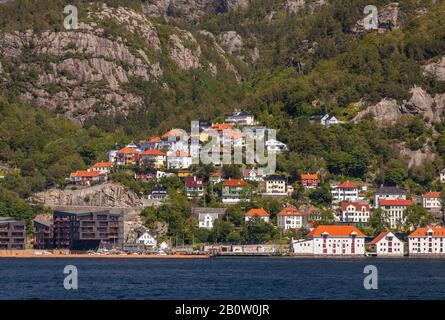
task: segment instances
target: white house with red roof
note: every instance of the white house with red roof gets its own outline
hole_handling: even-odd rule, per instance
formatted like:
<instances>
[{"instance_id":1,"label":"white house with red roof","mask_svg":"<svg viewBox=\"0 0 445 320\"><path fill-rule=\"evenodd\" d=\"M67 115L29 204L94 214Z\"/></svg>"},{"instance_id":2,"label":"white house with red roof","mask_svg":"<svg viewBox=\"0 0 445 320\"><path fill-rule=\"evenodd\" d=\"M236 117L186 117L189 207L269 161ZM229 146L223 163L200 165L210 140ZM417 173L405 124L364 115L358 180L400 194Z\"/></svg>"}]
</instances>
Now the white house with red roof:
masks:
<instances>
[{"instance_id":1,"label":"white house with red roof","mask_svg":"<svg viewBox=\"0 0 445 320\"><path fill-rule=\"evenodd\" d=\"M116 164L119 165L136 165L138 164L140 151L138 148L131 147L127 146L127 147L121 149L116 152Z\"/></svg>"},{"instance_id":2,"label":"white house with red roof","mask_svg":"<svg viewBox=\"0 0 445 320\"><path fill-rule=\"evenodd\" d=\"M243 168L242 171L243 180L260 182L264 181L265 175L263 174L261 169L251 168L252 169L247 168Z\"/></svg>"},{"instance_id":3,"label":"white house with red roof","mask_svg":"<svg viewBox=\"0 0 445 320\"><path fill-rule=\"evenodd\" d=\"M374 197L374 207L379 209L380 205L380 201L383 200L405 200L407 195L405 191L396 186L385 186L381 185L379 189L375 192Z\"/></svg>"},{"instance_id":4,"label":"white house with red roof","mask_svg":"<svg viewBox=\"0 0 445 320\"><path fill-rule=\"evenodd\" d=\"M101 174L100 172L96 171L90 171L80 170L70 174L70 182L77 184L88 185L90 185L94 183L99 183L106 182L107 180L107 175L105 174Z\"/></svg>"},{"instance_id":5,"label":"white house with red roof","mask_svg":"<svg viewBox=\"0 0 445 320\"><path fill-rule=\"evenodd\" d=\"M204 195L204 180L205 179L194 176L195 177L190 177L186 179L185 184L186 194L189 199L200 197Z\"/></svg>"},{"instance_id":6,"label":"white house with red roof","mask_svg":"<svg viewBox=\"0 0 445 320\"><path fill-rule=\"evenodd\" d=\"M113 163L111 162L97 162L88 170L91 171L96 171L100 173L101 174L106 174L110 173L112 166L113 168Z\"/></svg>"},{"instance_id":7,"label":"white house with red roof","mask_svg":"<svg viewBox=\"0 0 445 320\"><path fill-rule=\"evenodd\" d=\"M369 243L369 252L377 255L378 256L404 256L404 242L398 238L391 232L386 231L381 233Z\"/></svg>"},{"instance_id":8,"label":"white house with red roof","mask_svg":"<svg viewBox=\"0 0 445 320\"><path fill-rule=\"evenodd\" d=\"M439 192L428 192L422 195L422 205L425 209L436 212L440 210L441 208L441 201L440 196L441 198L441 193Z\"/></svg>"},{"instance_id":9,"label":"white house with red roof","mask_svg":"<svg viewBox=\"0 0 445 320\"><path fill-rule=\"evenodd\" d=\"M359 230L353 226L322 225L317 227L307 235L308 239L302 240L293 240L292 244L294 253L297 254L308 255L306 254L315 255L341 255L345 256L350 255L365 255L365 235Z\"/></svg>"},{"instance_id":10,"label":"white house with red roof","mask_svg":"<svg viewBox=\"0 0 445 320\"><path fill-rule=\"evenodd\" d=\"M230 179L223 182L223 186L222 193L222 203L229 204L238 203L242 201L250 202L250 193L248 189L248 183L241 179Z\"/></svg>"},{"instance_id":11,"label":"white house with red roof","mask_svg":"<svg viewBox=\"0 0 445 320\"><path fill-rule=\"evenodd\" d=\"M167 168L170 169L185 169L189 168L192 164L192 157L189 153L185 151L178 150L176 151L169 151L167 154Z\"/></svg>"},{"instance_id":12,"label":"white house with red roof","mask_svg":"<svg viewBox=\"0 0 445 320\"><path fill-rule=\"evenodd\" d=\"M414 231L408 236L409 250L409 255L441 255L445 254L445 228L434 228L425 227L421 228L418 228Z\"/></svg>"},{"instance_id":13,"label":"white house with red roof","mask_svg":"<svg viewBox=\"0 0 445 320\"><path fill-rule=\"evenodd\" d=\"M308 225L308 213L299 212L296 208L292 207L287 207L280 211L277 215L277 221L278 227L283 230L296 229L306 228Z\"/></svg>"},{"instance_id":14,"label":"white house with red roof","mask_svg":"<svg viewBox=\"0 0 445 320\"><path fill-rule=\"evenodd\" d=\"M370 213L370 207L369 203L365 202L352 202L346 201L342 202L340 212L340 221L346 223L352 223L358 225L363 225L367 223L371 214Z\"/></svg>"},{"instance_id":15,"label":"white house with red roof","mask_svg":"<svg viewBox=\"0 0 445 320\"><path fill-rule=\"evenodd\" d=\"M304 188L305 189L317 189L317 188L319 184L319 178L318 174L301 174L300 177L300 181Z\"/></svg>"},{"instance_id":16,"label":"white house with red roof","mask_svg":"<svg viewBox=\"0 0 445 320\"><path fill-rule=\"evenodd\" d=\"M360 193L360 187L357 183L348 181L339 184L335 184L331 185L331 193L333 200L333 202L337 202L348 201L352 202L360 200L363 200L364 198L363 194Z\"/></svg>"},{"instance_id":17,"label":"white house with red roof","mask_svg":"<svg viewBox=\"0 0 445 320\"><path fill-rule=\"evenodd\" d=\"M144 167L150 167L158 169L165 167L166 163L167 157L166 153L160 150L156 149L147 149L140 154L140 165Z\"/></svg>"},{"instance_id":18,"label":"white house with red roof","mask_svg":"<svg viewBox=\"0 0 445 320\"><path fill-rule=\"evenodd\" d=\"M263 209L250 209L245 215L245 221L247 222L251 221L252 218L256 216L265 222L269 222L270 217L268 213Z\"/></svg>"},{"instance_id":19,"label":"white house with red roof","mask_svg":"<svg viewBox=\"0 0 445 320\"><path fill-rule=\"evenodd\" d=\"M405 222L405 211L407 207L412 205L414 201L407 199L398 199L394 200L379 200L380 207L384 212L386 218L390 225L391 229L400 228Z\"/></svg>"}]
</instances>

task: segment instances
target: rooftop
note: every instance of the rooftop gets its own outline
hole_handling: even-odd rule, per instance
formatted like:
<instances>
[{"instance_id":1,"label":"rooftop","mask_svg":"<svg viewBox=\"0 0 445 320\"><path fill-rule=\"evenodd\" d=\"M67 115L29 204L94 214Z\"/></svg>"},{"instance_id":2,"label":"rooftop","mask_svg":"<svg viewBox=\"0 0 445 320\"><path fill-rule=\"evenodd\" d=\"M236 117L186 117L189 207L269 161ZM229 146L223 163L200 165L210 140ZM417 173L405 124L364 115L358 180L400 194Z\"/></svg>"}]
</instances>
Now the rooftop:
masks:
<instances>
[{"instance_id":1,"label":"rooftop","mask_svg":"<svg viewBox=\"0 0 445 320\"><path fill-rule=\"evenodd\" d=\"M348 237L354 234L359 237L365 237L365 235L359 230L356 227L352 226L346 226L326 225L322 225L324 226L319 226L308 234L307 236L318 237L320 237L324 235L322 234L326 234L333 237Z\"/></svg>"}]
</instances>

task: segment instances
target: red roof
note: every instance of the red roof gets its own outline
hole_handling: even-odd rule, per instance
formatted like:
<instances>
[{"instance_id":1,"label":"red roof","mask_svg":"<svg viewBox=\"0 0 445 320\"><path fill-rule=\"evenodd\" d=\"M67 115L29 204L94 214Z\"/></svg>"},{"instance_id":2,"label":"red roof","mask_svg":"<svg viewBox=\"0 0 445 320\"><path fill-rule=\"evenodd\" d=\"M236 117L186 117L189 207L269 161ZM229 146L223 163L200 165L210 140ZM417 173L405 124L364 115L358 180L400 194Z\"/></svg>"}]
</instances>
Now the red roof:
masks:
<instances>
[{"instance_id":1,"label":"red roof","mask_svg":"<svg viewBox=\"0 0 445 320\"><path fill-rule=\"evenodd\" d=\"M370 244L376 244L381 240L388 234L390 233L388 232L381 232L378 236L371 241Z\"/></svg>"},{"instance_id":2,"label":"red roof","mask_svg":"<svg viewBox=\"0 0 445 320\"><path fill-rule=\"evenodd\" d=\"M73 173L70 175L73 177L98 177L102 175L99 172L95 171L88 171L80 170Z\"/></svg>"},{"instance_id":3,"label":"red roof","mask_svg":"<svg viewBox=\"0 0 445 320\"><path fill-rule=\"evenodd\" d=\"M137 154L140 152L135 149L130 148L126 147L124 148L123 148L117 151L117 153L122 153Z\"/></svg>"},{"instance_id":4,"label":"red roof","mask_svg":"<svg viewBox=\"0 0 445 320\"><path fill-rule=\"evenodd\" d=\"M429 192L427 193L426 193L422 196L425 198L439 198L441 194L440 192Z\"/></svg>"},{"instance_id":5,"label":"red roof","mask_svg":"<svg viewBox=\"0 0 445 320\"><path fill-rule=\"evenodd\" d=\"M142 155L159 155L164 156L166 155L165 152L161 151L162 150L152 149L148 149L143 152L142 151Z\"/></svg>"},{"instance_id":6,"label":"red roof","mask_svg":"<svg viewBox=\"0 0 445 320\"><path fill-rule=\"evenodd\" d=\"M162 135L162 138L165 139L170 138L168 137L172 136L180 137L186 135L188 134L181 129L173 129L169 131Z\"/></svg>"},{"instance_id":7,"label":"red roof","mask_svg":"<svg viewBox=\"0 0 445 320\"><path fill-rule=\"evenodd\" d=\"M113 163L111 162L96 162L98 163L94 164L93 168L104 167L112 167L113 165Z\"/></svg>"},{"instance_id":8,"label":"red roof","mask_svg":"<svg viewBox=\"0 0 445 320\"><path fill-rule=\"evenodd\" d=\"M149 142L152 143L156 143L161 141L160 137L153 137L149 139Z\"/></svg>"},{"instance_id":9,"label":"red roof","mask_svg":"<svg viewBox=\"0 0 445 320\"><path fill-rule=\"evenodd\" d=\"M225 123L221 123L223 124L213 124L210 129L212 130L221 131L231 129L233 128L232 125Z\"/></svg>"},{"instance_id":10,"label":"red roof","mask_svg":"<svg viewBox=\"0 0 445 320\"><path fill-rule=\"evenodd\" d=\"M278 213L278 216L302 216L307 215L307 214L299 212L296 208L290 207L286 207L288 208L285 208Z\"/></svg>"},{"instance_id":11,"label":"red roof","mask_svg":"<svg viewBox=\"0 0 445 320\"><path fill-rule=\"evenodd\" d=\"M346 211L349 206L354 206L356 211L362 211L363 206L365 209L365 211L369 211L369 204L365 203L353 202L343 202L341 206L342 210L342 211Z\"/></svg>"},{"instance_id":12,"label":"red roof","mask_svg":"<svg viewBox=\"0 0 445 320\"><path fill-rule=\"evenodd\" d=\"M325 233L332 237L348 237L352 234L351 233L355 232L357 236L361 237L365 237L365 235L359 230L356 227L352 226L345 226L325 225L321 225L323 226L319 226L308 234L308 236L316 237L320 237Z\"/></svg>"},{"instance_id":13,"label":"red roof","mask_svg":"<svg viewBox=\"0 0 445 320\"><path fill-rule=\"evenodd\" d=\"M381 199L383 200L379 200L379 205L386 206L409 206L413 204L413 201L411 200L398 199L394 200L385 200Z\"/></svg>"},{"instance_id":14,"label":"red roof","mask_svg":"<svg viewBox=\"0 0 445 320\"><path fill-rule=\"evenodd\" d=\"M355 183L351 182L347 181L349 182L344 182L337 186L337 188L356 188L360 187Z\"/></svg>"},{"instance_id":15,"label":"red roof","mask_svg":"<svg viewBox=\"0 0 445 320\"><path fill-rule=\"evenodd\" d=\"M318 178L318 174L301 174L301 180L317 180Z\"/></svg>"},{"instance_id":16,"label":"red roof","mask_svg":"<svg viewBox=\"0 0 445 320\"><path fill-rule=\"evenodd\" d=\"M191 188L202 187L203 185L204 179L202 178L191 177L186 179L186 187Z\"/></svg>"},{"instance_id":17,"label":"red roof","mask_svg":"<svg viewBox=\"0 0 445 320\"><path fill-rule=\"evenodd\" d=\"M169 154L169 157L188 157L192 156L188 153L184 151L178 150L177 151L172 153L173 154Z\"/></svg>"},{"instance_id":18,"label":"red roof","mask_svg":"<svg viewBox=\"0 0 445 320\"><path fill-rule=\"evenodd\" d=\"M248 184L247 182L241 179L229 179L224 182L224 186L234 187L241 186L247 186Z\"/></svg>"},{"instance_id":19,"label":"red roof","mask_svg":"<svg viewBox=\"0 0 445 320\"><path fill-rule=\"evenodd\" d=\"M431 229L433 232L433 236L438 237L445 237L445 228L434 228L425 227L421 228L418 228L409 235L409 237L426 237L427 235L427 231Z\"/></svg>"},{"instance_id":20,"label":"red roof","mask_svg":"<svg viewBox=\"0 0 445 320\"><path fill-rule=\"evenodd\" d=\"M267 217L270 215L263 209L250 209L246 214L246 216L253 216L257 215L260 216Z\"/></svg>"}]
</instances>

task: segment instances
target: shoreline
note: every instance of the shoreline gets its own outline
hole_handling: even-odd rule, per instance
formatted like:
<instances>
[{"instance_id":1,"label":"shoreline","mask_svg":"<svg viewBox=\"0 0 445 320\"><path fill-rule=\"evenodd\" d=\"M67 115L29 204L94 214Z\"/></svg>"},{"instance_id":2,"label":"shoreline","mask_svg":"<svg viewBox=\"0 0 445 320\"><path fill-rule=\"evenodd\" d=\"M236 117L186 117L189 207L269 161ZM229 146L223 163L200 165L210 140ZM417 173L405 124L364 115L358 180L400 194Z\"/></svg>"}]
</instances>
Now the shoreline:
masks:
<instances>
[{"instance_id":1,"label":"shoreline","mask_svg":"<svg viewBox=\"0 0 445 320\"><path fill-rule=\"evenodd\" d=\"M28 254L11 254L0 254L0 260L4 258L25 259L49 259L53 258L60 259L79 259L77 258L88 259L207 259L211 257L208 255L180 255L176 254L170 255L126 255L112 254L108 255L90 254Z\"/></svg>"}]
</instances>

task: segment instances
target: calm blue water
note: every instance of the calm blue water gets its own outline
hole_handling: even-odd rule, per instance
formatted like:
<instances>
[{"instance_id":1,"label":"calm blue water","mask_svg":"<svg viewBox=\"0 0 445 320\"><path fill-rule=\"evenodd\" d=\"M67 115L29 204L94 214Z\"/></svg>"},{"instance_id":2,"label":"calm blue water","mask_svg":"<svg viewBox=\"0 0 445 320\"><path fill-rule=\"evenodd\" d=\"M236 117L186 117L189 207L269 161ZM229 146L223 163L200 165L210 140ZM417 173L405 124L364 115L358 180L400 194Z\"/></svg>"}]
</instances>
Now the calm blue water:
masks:
<instances>
[{"instance_id":1,"label":"calm blue water","mask_svg":"<svg viewBox=\"0 0 445 320\"><path fill-rule=\"evenodd\" d=\"M0 299L187 299L372 299L445 299L445 260L433 259L379 259L375 258L357 259L334 259L268 258L248 258L182 259L173 260L143 259L0 259ZM67 291L63 286L63 268L69 264L77 266L79 274L79 289ZM378 290L365 290L363 286L363 268L371 264L378 268L379 275Z\"/></svg>"}]
</instances>

